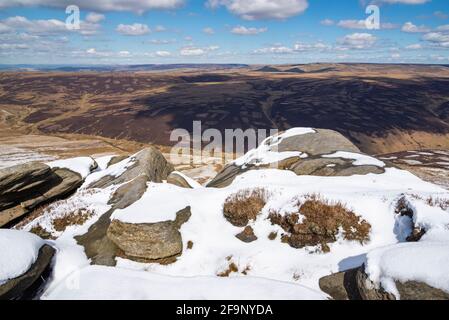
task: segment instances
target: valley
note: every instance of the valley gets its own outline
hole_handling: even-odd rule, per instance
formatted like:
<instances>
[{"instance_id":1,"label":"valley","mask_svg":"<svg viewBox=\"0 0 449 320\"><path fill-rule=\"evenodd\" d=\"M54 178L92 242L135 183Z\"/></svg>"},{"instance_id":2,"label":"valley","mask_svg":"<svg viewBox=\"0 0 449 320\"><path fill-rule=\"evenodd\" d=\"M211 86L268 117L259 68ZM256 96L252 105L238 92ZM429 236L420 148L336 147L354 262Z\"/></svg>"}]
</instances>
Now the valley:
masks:
<instances>
[{"instance_id":1,"label":"valley","mask_svg":"<svg viewBox=\"0 0 449 320\"><path fill-rule=\"evenodd\" d=\"M436 149L449 148L449 68L445 66L398 65L316 64L265 68L253 67L223 70L189 69L168 71L136 72L45 72L0 73L0 109L2 113L1 132L9 129L17 132L49 135L78 134L167 146L172 145L169 134L173 129L181 128L192 131L192 121L202 121L203 129L214 128L223 132L228 128L287 129L293 127L317 127L335 130L348 138L363 151L372 154L391 153L425 148Z\"/></svg>"}]
</instances>

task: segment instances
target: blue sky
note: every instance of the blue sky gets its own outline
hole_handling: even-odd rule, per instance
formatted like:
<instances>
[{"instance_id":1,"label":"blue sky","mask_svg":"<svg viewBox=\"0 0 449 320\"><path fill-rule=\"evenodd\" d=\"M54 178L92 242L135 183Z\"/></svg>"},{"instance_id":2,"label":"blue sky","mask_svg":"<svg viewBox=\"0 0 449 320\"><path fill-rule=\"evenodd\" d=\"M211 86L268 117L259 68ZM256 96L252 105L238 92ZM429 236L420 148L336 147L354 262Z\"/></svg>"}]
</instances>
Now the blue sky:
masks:
<instances>
[{"instance_id":1,"label":"blue sky","mask_svg":"<svg viewBox=\"0 0 449 320\"><path fill-rule=\"evenodd\" d=\"M447 0L344 0L340 1L318 0L131 0L0 0L0 64L117 64L168 63L234 63L267 64L325 62L449 63L449 4ZM369 16L364 12L369 4L377 5L380 10L380 30L368 30L364 20ZM80 29L69 31L65 22L68 16L65 11L67 5L78 5L80 12Z\"/></svg>"}]
</instances>

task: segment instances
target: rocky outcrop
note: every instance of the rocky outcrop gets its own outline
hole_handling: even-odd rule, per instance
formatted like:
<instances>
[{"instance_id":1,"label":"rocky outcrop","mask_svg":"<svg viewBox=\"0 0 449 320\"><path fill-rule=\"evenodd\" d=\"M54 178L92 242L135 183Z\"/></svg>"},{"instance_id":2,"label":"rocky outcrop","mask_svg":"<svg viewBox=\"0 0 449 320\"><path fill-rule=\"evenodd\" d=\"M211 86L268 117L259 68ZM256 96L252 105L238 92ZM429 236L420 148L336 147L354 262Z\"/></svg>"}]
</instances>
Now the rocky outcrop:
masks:
<instances>
[{"instance_id":1,"label":"rocky outcrop","mask_svg":"<svg viewBox=\"0 0 449 320\"><path fill-rule=\"evenodd\" d=\"M175 171L170 174L167 179L167 183L175 185L179 187L188 189L192 189L194 188L184 176L178 172Z\"/></svg>"},{"instance_id":2,"label":"rocky outcrop","mask_svg":"<svg viewBox=\"0 0 449 320\"><path fill-rule=\"evenodd\" d=\"M311 156L334 153L338 151L342 151L360 153L360 151L352 142L336 131L324 129L313 129L317 132L307 134L297 135L285 138L277 147L279 152L298 151L298 150Z\"/></svg>"},{"instance_id":3,"label":"rocky outcrop","mask_svg":"<svg viewBox=\"0 0 449 320\"><path fill-rule=\"evenodd\" d=\"M116 266L115 256L116 258L117 247L107 236L107 231L111 222L110 218L114 210L111 209L100 217L96 223L95 223L89 228L87 233L83 235L75 237L77 243L83 247L87 257L91 260L91 264L95 265L112 266Z\"/></svg>"},{"instance_id":4,"label":"rocky outcrop","mask_svg":"<svg viewBox=\"0 0 449 320\"><path fill-rule=\"evenodd\" d=\"M381 287L377 287L369 278L365 271L364 265L362 267L345 271L321 278L319 282L320 289L336 300L396 300L396 296L386 291ZM434 288L422 282L410 281L403 283L397 281L396 286L402 300L449 300L449 294L439 289Z\"/></svg>"},{"instance_id":5,"label":"rocky outcrop","mask_svg":"<svg viewBox=\"0 0 449 320\"><path fill-rule=\"evenodd\" d=\"M107 165L107 167L109 167L122 161L128 158L128 156L122 155L120 156L115 156L111 158Z\"/></svg>"},{"instance_id":6,"label":"rocky outcrop","mask_svg":"<svg viewBox=\"0 0 449 320\"><path fill-rule=\"evenodd\" d=\"M291 157L277 162L261 165L255 165L249 162L243 166L239 166L234 163L227 165L206 187L222 188L230 185L238 175L251 170L255 170L273 168L292 171L298 175L329 176L349 176L353 175L378 174L385 173L383 168L370 165L361 165L357 166L353 165L354 160L338 158L323 158L323 156L327 156L339 151L357 153L361 153L359 149L347 139L339 133L331 130L321 129L315 129L314 133L301 134L285 137L278 143L275 141L276 137L272 137L265 142L270 146L270 150L274 152L300 152L308 157Z\"/></svg>"},{"instance_id":7,"label":"rocky outcrop","mask_svg":"<svg viewBox=\"0 0 449 320\"><path fill-rule=\"evenodd\" d=\"M290 170L299 175L326 176L341 176L364 175L371 173L380 174L384 172L382 168L374 166L354 166L351 160L338 158L323 158L312 158L299 161L292 166L291 166Z\"/></svg>"},{"instance_id":8,"label":"rocky outcrop","mask_svg":"<svg viewBox=\"0 0 449 320\"><path fill-rule=\"evenodd\" d=\"M150 262L166 261L174 258L182 253L183 245L181 234L178 229L190 218L190 206L177 213L177 217L175 221L167 221L155 223L135 224L125 223L117 220L113 220L107 231L108 238L121 250L126 258L137 261Z\"/></svg>"},{"instance_id":9,"label":"rocky outcrop","mask_svg":"<svg viewBox=\"0 0 449 320\"><path fill-rule=\"evenodd\" d=\"M160 183L167 179L170 173L174 171L174 167L166 160L160 151L152 147L150 147L139 152L132 158L133 164L119 176L108 175L92 183L88 188L106 188L113 185L123 184L143 175L148 177L148 181Z\"/></svg>"},{"instance_id":10,"label":"rocky outcrop","mask_svg":"<svg viewBox=\"0 0 449 320\"><path fill-rule=\"evenodd\" d=\"M111 222L110 217L115 209L124 209L140 199L147 189L147 182L148 178L146 175L142 175L123 185L116 190L109 202L112 208L99 219L96 223L91 226L86 234L76 237L77 242L85 248L86 255L91 259L92 263L98 265L113 266L116 264L115 259L117 247L107 236L107 231Z\"/></svg>"},{"instance_id":11,"label":"rocky outcrop","mask_svg":"<svg viewBox=\"0 0 449 320\"><path fill-rule=\"evenodd\" d=\"M86 254L91 260L92 264L98 265L113 266L116 264L115 258L119 247L107 236L108 229L111 223L110 219L113 212L117 209L123 209L129 206L141 198L146 191L148 182L161 182L167 179L168 175L174 170L173 166L169 164L160 152L153 148L148 148L138 153L134 158L134 164L118 177L107 176L91 184L89 188L105 188L112 185L119 184L124 184L116 190L109 202L111 209L106 213L100 217L98 221L91 226L86 234L76 237L77 242L84 247Z\"/></svg>"},{"instance_id":12,"label":"rocky outcrop","mask_svg":"<svg viewBox=\"0 0 449 320\"><path fill-rule=\"evenodd\" d=\"M247 170L241 168L233 164L229 164L224 167L223 170L218 173L214 178L214 179L207 184L207 187L212 188L223 188L229 186L234 180L237 176L247 171Z\"/></svg>"},{"instance_id":13,"label":"rocky outcrop","mask_svg":"<svg viewBox=\"0 0 449 320\"><path fill-rule=\"evenodd\" d=\"M123 185L117 189L110 200L108 204L109 204L115 209L123 209L129 206L141 198L147 189L148 176L142 175Z\"/></svg>"},{"instance_id":14,"label":"rocky outcrop","mask_svg":"<svg viewBox=\"0 0 449 320\"><path fill-rule=\"evenodd\" d=\"M16 278L10 280L0 286L0 300L19 299L26 295L28 290L32 290L32 287L36 285L40 278L45 272L49 267L53 257L55 253L55 249L45 244L40 250L37 259L27 272L20 276Z\"/></svg>"},{"instance_id":15,"label":"rocky outcrop","mask_svg":"<svg viewBox=\"0 0 449 320\"><path fill-rule=\"evenodd\" d=\"M335 300L362 300L358 289L356 280L356 276L358 269L352 269L347 271L337 273L324 277L319 280L319 285L321 290L327 294Z\"/></svg>"},{"instance_id":16,"label":"rocky outcrop","mask_svg":"<svg viewBox=\"0 0 449 320\"><path fill-rule=\"evenodd\" d=\"M254 232L253 228L249 226L247 226L242 232L236 235L236 238L242 241L242 242L249 243L256 241L258 239Z\"/></svg>"},{"instance_id":17,"label":"rocky outcrop","mask_svg":"<svg viewBox=\"0 0 449 320\"><path fill-rule=\"evenodd\" d=\"M83 179L79 174L67 169L56 168L52 169L48 166L42 163L32 162L0 170L0 227L5 225L20 218L39 206L64 197L68 196L81 186Z\"/></svg>"}]
</instances>

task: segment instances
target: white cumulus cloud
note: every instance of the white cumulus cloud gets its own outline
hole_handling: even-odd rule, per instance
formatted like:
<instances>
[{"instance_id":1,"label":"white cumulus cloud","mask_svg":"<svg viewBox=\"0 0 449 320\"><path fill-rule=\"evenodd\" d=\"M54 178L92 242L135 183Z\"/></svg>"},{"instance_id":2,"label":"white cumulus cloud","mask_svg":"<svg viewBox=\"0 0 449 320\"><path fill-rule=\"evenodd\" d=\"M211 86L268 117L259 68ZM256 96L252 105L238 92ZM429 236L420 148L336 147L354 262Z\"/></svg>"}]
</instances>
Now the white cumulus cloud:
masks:
<instances>
[{"instance_id":1,"label":"white cumulus cloud","mask_svg":"<svg viewBox=\"0 0 449 320\"><path fill-rule=\"evenodd\" d=\"M158 9L174 9L179 7L185 3L185 0L106 0L79 0L75 1L71 0L2 0L0 3L0 8L4 8L22 6L44 6L62 8L66 8L67 6L75 4L84 10L101 11L99 12L112 11L131 11L140 14L149 10Z\"/></svg>"},{"instance_id":2,"label":"white cumulus cloud","mask_svg":"<svg viewBox=\"0 0 449 320\"><path fill-rule=\"evenodd\" d=\"M255 35L266 32L269 29L265 28L258 28L241 26L237 26L237 27L232 28L231 32L234 34L241 35Z\"/></svg>"},{"instance_id":3,"label":"white cumulus cloud","mask_svg":"<svg viewBox=\"0 0 449 320\"><path fill-rule=\"evenodd\" d=\"M230 12L246 20L277 19L285 19L299 14L305 11L308 7L308 0L250 0L252 1L244 0L208 0L207 5L212 8L216 8L222 6L226 7Z\"/></svg>"},{"instance_id":4,"label":"white cumulus cloud","mask_svg":"<svg viewBox=\"0 0 449 320\"><path fill-rule=\"evenodd\" d=\"M123 35L134 36L139 36L147 34L151 32L150 28L147 25L138 23L135 23L131 25L119 24L116 29L117 32Z\"/></svg>"}]
</instances>

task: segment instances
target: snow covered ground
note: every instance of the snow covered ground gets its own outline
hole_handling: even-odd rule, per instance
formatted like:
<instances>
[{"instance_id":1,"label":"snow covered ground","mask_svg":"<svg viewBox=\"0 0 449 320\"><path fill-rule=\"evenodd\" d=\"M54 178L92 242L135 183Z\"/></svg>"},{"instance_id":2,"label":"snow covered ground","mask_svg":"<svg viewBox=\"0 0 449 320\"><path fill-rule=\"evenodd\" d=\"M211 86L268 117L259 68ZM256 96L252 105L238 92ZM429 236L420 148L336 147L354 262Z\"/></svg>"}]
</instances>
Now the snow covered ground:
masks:
<instances>
[{"instance_id":1,"label":"snow covered ground","mask_svg":"<svg viewBox=\"0 0 449 320\"><path fill-rule=\"evenodd\" d=\"M313 133L316 131L311 128L294 128L276 136L269 137L262 142L259 147L250 151L243 156L237 159L233 163L236 165L245 169L247 165L252 165L261 166L282 161L283 160L294 157L306 158L308 155L299 151L294 151L278 152L277 148L283 140L293 136L303 135Z\"/></svg>"},{"instance_id":2,"label":"snow covered ground","mask_svg":"<svg viewBox=\"0 0 449 320\"><path fill-rule=\"evenodd\" d=\"M228 256L238 266L240 272L249 269L246 273L252 276L303 284L318 291L318 279L332 273L359 266L364 260L364 254L375 248L398 243L400 236L397 232L394 208L399 196L404 193L419 194L425 197L432 195L449 196L443 189L422 181L406 171L389 168L385 174L347 177L321 177L297 176L292 172L276 170L250 171L237 178L230 187L223 189L184 189L162 184L151 184L143 198L124 210L117 211L112 218L134 223L149 223L174 219L176 212L190 204L192 208L192 218L181 228L185 249L189 240L195 244L191 250L186 250L175 264L167 266L139 264L124 260L119 260L119 267L133 268L175 276L213 276L225 270L229 266ZM365 246L357 242L350 242L342 239L331 245L331 252L327 254L315 253L317 248L294 249L279 240L272 241L267 236L272 232L282 233L281 227L273 226L267 219L270 209L283 209L287 213L293 199L299 196L317 193L328 199L342 201L358 215L370 223L372 227L370 240ZM243 243L234 236L243 230L233 226L224 219L222 211L222 204L229 195L243 189L257 187L265 188L271 193L271 197L258 220L251 224L258 240L249 244ZM443 226L449 214L438 208L424 207L418 211L417 219L425 219L427 210L443 217L438 226ZM440 230L446 237L449 233L449 229Z\"/></svg>"},{"instance_id":3,"label":"snow covered ground","mask_svg":"<svg viewBox=\"0 0 449 320\"><path fill-rule=\"evenodd\" d=\"M33 161L50 161L55 159L55 157L45 154L36 152L21 148L8 146L1 146L0 151L0 169L22 164Z\"/></svg>"},{"instance_id":4,"label":"snow covered ground","mask_svg":"<svg viewBox=\"0 0 449 320\"><path fill-rule=\"evenodd\" d=\"M237 177L231 185L222 189L207 188L196 185L194 189L185 189L163 183L150 183L144 196L128 208L115 211L111 218L131 223L151 223L175 219L176 212L187 206L191 206L192 216L181 228L184 250L175 263L168 265L138 263L118 258L116 268L90 266L81 246L77 246L74 236L82 234L105 212L110 208L107 203L115 188L90 191L82 188L68 200L56 203L48 208L43 216L24 227L29 230L38 223L47 228L58 238L51 243L58 249L52 278L43 297L47 299L261 299L318 299L327 297L319 290L318 282L321 277L358 266L367 261L370 278L395 293L394 280L417 280L439 285L443 290L449 290L447 285L449 241L449 212L447 207L434 205L425 199L449 199L449 192L435 185L421 180L407 171L386 167L385 173L339 177L296 176L293 172L272 169L249 171ZM371 225L370 239L366 244L341 238L329 245L330 253L323 253L316 247L295 249L282 242L279 235L274 241L268 238L273 232L284 233L279 226L272 225L267 218L271 209L286 213L292 212L292 202L312 194L320 194L323 198L342 203ZM270 196L259 217L250 223L258 240L251 243L245 243L234 237L243 230L232 225L223 217L223 205L227 197L242 189L265 188ZM428 232L418 244L404 244L404 232L412 230L404 219L396 217L395 211L398 200L405 196L414 212L413 223ZM51 229L52 220L77 206L87 207L95 213L84 226L73 226L60 233ZM103 165L94 173L87 176L85 186L107 175L118 176L133 164L132 157L106 169ZM384 163L373 158L352 154L338 154L343 157L355 160L355 165L370 164L384 167ZM216 276L229 268L230 263L237 265L238 271L231 273L229 278L221 279ZM399 274L405 262L411 271ZM189 250L188 243L194 244Z\"/></svg>"},{"instance_id":5,"label":"snow covered ground","mask_svg":"<svg viewBox=\"0 0 449 320\"><path fill-rule=\"evenodd\" d=\"M358 166L363 166L368 165L372 166L385 167L385 163L373 157L368 156L366 155L348 152L344 152L340 151L333 154L323 156L323 158L341 158L345 159L354 160L353 165Z\"/></svg>"},{"instance_id":6,"label":"snow covered ground","mask_svg":"<svg viewBox=\"0 0 449 320\"><path fill-rule=\"evenodd\" d=\"M47 163L51 168L65 168L80 174L82 178L86 178L91 172L91 169L94 167L95 161L92 157L79 157L77 158L68 159L62 160L58 160Z\"/></svg>"},{"instance_id":7,"label":"snow covered ground","mask_svg":"<svg viewBox=\"0 0 449 320\"><path fill-rule=\"evenodd\" d=\"M323 276L357 266L364 262L366 253L374 249L399 243L401 235L397 233L394 207L399 196L405 193L418 194L423 197L439 195L449 198L449 194L442 189L420 180L407 172L395 169L387 169L385 174L347 177L299 177L288 171L272 170L250 171L239 177L230 187L223 189L183 189L172 185L150 183L147 191L141 199L126 209L116 211L112 218L134 223L147 223L174 220L176 212L190 205L192 209L192 217L181 229L184 245L183 255L173 265L143 264L118 258L117 269L91 269L81 247L73 239L73 235L85 233L88 226L72 227L61 235L54 243L60 250L57 256L54 278L45 297L49 299L66 298L89 298L94 286L112 288L95 294L95 298L195 298L199 297L214 298L226 298L225 290L202 291L204 287L219 287L214 277L227 269L231 261L238 266L240 272L231 274L231 278L244 279L243 270L250 277L261 278L279 281L272 284L274 288L284 283L299 285L297 291L286 290L284 295L273 292L272 298L304 298L304 286L316 293L306 297L315 299L319 290L318 281ZM295 249L281 242L279 238L273 241L267 238L272 231L281 233L280 227L274 226L266 219L271 208L284 208L287 213L293 197L313 193L319 193L328 199L342 201L372 225L371 239L366 245L341 239L330 246L331 252L326 254L320 253L314 248ZM261 215L252 225L258 240L249 244L243 243L234 236L242 231L226 221L222 213L222 204L229 195L239 190L254 187L265 187L272 195ZM449 231L443 227L448 220L449 214L438 208L427 206L423 201L415 200L418 215L415 222L436 226L429 229L428 237L448 239ZM109 208L105 205L108 198L103 192L86 199L81 190L77 201L97 203L96 218ZM209 282L209 286L185 286L187 291L179 294L179 277L205 277L201 282ZM74 291L67 285L65 277L74 273L86 284L78 291ZM161 275L158 282L166 291L137 289L154 280L155 274ZM235 280L222 283L227 287L236 285L236 293L241 283ZM57 215L63 206L56 205L51 214ZM122 284L121 290L112 290L115 282ZM232 298L255 297L246 295L233 294ZM187 249L187 241L193 242L193 249ZM247 285L259 286L256 281ZM444 246L449 249L449 242L445 242ZM48 217L40 220L43 225ZM97 279L92 282L85 279Z\"/></svg>"},{"instance_id":8,"label":"snow covered ground","mask_svg":"<svg viewBox=\"0 0 449 320\"><path fill-rule=\"evenodd\" d=\"M140 300L233 300L237 298L247 300L323 300L327 296L319 292L294 284L255 278L242 278L192 277L172 277L146 272L142 272L126 269L96 266L90 266L82 269L70 280L70 285L66 282L61 284L52 290L47 291L41 299L56 300Z\"/></svg>"}]
</instances>

